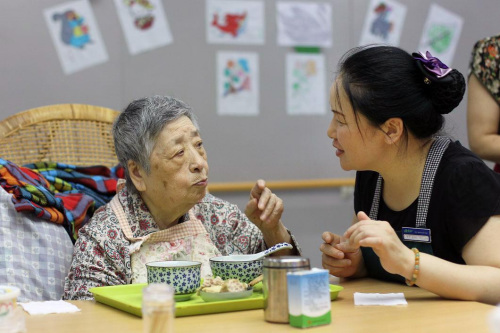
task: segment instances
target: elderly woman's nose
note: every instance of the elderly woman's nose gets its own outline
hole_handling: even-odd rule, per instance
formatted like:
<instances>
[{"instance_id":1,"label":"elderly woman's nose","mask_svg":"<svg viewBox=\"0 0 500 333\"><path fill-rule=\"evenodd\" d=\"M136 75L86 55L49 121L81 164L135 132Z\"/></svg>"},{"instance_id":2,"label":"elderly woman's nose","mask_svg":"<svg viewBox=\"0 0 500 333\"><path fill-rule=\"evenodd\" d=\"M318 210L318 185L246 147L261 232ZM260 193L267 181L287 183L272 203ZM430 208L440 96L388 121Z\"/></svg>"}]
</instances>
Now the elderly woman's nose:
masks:
<instances>
[{"instance_id":1,"label":"elderly woman's nose","mask_svg":"<svg viewBox=\"0 0 500 333\"><path fill-rule=\"evenodd\" d=\"M200 153L196 151L191 154L191 156L190 167L193 172L196 171L201 171L207 168L207 162L204 156L205 155Z\"/></svg>"}]
</instances>

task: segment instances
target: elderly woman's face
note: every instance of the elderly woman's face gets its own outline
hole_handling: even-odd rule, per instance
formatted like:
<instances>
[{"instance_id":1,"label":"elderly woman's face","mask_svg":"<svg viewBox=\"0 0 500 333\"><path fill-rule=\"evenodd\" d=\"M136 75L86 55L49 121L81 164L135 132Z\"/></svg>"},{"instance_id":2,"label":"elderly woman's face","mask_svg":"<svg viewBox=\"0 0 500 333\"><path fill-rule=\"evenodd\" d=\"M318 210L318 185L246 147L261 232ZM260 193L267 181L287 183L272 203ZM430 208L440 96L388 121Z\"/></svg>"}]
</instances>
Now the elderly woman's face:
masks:
<instances>
[{"instance_id":1,"label":"elderly woman's face","mask_svg":"<svg viewBox=\"0 0 500 333\"><path fill-rule=\"evenodd\" d=\"M146 188L141 194L148 205L151 211L164 216L165 211L172 210L185 213L204 197L208 179L208 168L206 152L203 145L202 140L196 128L188 117L184 116L165 126L158 138L150 158L151 170L144 180Z\"/></svg>"}]
</instances>

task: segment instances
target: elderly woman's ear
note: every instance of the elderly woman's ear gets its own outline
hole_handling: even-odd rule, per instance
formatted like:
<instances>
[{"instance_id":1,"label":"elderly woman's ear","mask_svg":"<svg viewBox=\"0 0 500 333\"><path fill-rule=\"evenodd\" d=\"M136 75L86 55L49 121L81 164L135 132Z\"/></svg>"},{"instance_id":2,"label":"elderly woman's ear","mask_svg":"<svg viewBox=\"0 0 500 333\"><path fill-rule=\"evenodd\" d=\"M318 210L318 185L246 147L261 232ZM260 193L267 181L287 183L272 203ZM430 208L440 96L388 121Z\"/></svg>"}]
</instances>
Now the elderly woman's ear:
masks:
<instances>
[{"instance_id":1,"label":"elderly woman's ear","mask_svg":"<svg viewBox=\"0 0 500 333\"><path fill-rule=\"evenodd\" d=\"M144 169L138 165L135 161L130 160L126 163L128 164L128 169L130 178L132 181L137 191L142 192L146 190L146 184L143 177L145 173Z\"/></svg>"}]
</instances>

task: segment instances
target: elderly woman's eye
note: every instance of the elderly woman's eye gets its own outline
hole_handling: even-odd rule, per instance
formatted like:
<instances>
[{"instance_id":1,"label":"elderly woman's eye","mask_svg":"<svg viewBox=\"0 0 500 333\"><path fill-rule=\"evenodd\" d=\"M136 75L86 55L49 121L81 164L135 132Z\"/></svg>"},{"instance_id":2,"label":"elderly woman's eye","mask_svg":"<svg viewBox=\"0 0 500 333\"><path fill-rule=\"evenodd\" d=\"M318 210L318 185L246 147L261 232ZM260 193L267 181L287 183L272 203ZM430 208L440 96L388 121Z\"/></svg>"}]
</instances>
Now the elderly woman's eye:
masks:
<instances>
[{"instance_id":1,"label":"elderly woman's eye","mask_svg":"<svg viewBox=\"0 0 500 333\"><path fill-rule=\"evenodd\" d=\"M182 156L184 152L184 150L182 150L178 151L175 155L176 156Z\"/></svg>"},{"instance_id":2,"label":"elderly woman's eye","mask_svg":"<svg viewBox=\"0 0 500 333\"><path fill-rule=\"evenodd\" d=\"M200 141L196 143L196 146L199 148L203 147L203 143L204 142Z\"/></svg>"}]
</instances>

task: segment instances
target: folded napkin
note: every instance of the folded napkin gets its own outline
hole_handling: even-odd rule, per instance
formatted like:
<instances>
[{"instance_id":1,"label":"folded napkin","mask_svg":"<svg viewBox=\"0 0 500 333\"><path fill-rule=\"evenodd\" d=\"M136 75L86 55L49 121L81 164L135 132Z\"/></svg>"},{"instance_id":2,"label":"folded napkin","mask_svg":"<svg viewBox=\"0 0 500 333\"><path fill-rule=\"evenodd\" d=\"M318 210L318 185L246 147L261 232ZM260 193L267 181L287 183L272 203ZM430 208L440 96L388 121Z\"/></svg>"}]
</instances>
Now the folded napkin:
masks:
<instances>
[{"instance_id":1,"label":"folded napkin","mask_svg":"<svg viewBox=\"0 0 500 333\"><path fill-rule=\"evenodd\" d=\"M496 309L492 310L488 317L489 324L491 332L494 333L500 333L500 304L499 304L494 308Z\"/></svg>"},{"instance_id":2,"label":"folded napkin","mask_svg":"<svg viewBox=\"0 0 500 333\"><path fill-rule=\"evenodd\" d=\"M68 302L61 300L57 301L43 301L37 302L17 303L27 312L31 315L45 314L56 313L69 313L81 311L78 307Z\"/></svg>"},{"instance_id":3,"label":"folded napkin","mask_svg":"<svg viewBox=\"0 0 500 333\"><path fill-rule=\"evenodd\" d=\"M407 305L407 302L405 298L403 293L390 293L386 294L374 293L360 293L356 292L354 295L354 301L355 305L381 305L386 306L403 305Z\"/></svg>"}]
</instances>

